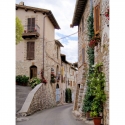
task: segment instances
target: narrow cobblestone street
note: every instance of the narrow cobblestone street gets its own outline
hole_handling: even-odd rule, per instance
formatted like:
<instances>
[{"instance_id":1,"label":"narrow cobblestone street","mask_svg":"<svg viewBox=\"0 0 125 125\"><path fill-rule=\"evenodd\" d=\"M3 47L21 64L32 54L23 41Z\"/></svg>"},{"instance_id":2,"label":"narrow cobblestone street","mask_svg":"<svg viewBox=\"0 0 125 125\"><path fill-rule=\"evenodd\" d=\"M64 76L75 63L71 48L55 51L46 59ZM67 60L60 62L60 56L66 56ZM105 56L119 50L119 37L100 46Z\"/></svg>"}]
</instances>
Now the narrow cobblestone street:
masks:
<instances>
[{"instance_id":1,"label":"narrow cobblestone street","mask_svg":"<svg viewBox=\"0 0 125 125\"><path fill-rule=\"evenodd\" d=\"M44 110L36 113L31 116L29 116L25 118L24 117L24 121L22 120L23 121L18 121L17 120L16 125L88 125L86 124L82 121L76 119L74 115L72 113L72 106L74 105L70 104L66 104L66 105L59 106L54 108Z\"/></svg>"}]
</instances>

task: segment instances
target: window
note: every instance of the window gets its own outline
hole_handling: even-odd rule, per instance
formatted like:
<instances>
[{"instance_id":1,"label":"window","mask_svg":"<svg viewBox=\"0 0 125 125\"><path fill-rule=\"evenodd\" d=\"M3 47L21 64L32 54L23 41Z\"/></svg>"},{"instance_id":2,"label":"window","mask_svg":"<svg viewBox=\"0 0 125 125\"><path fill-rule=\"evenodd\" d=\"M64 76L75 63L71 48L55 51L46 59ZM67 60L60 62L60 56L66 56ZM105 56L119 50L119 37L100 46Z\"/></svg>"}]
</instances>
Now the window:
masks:
<instances>
[{"instance_id":1,"label":"window","mask_svg":"<svg viewBox=\"0 0 125 125\"><path fill-rule=\"evenodd\" d=\"M35 45L35 42L27 42L27 60L33 60L34 58Z\"/></svg>"},{"instance_id":2,"label":"window","mask_svg":"<svg viewBox=\"0 0 125 125\"><path fill-rule=\"evenodd\" d=\"M99 4L95 7L94 8L94 28L95 34L98 34L100 29L100 11Z\"/></svg>"},{"instance_id":3,"label":"window","mask_svg":"<svg viewBox=\"0 0 125 125\"><path fill-rule=\"evenodd\" d=\"M72 86L72 80L70 83L70 86Z\"/></svg>"},{"instance_id":4,"label":"window","mask_svg":"<svg viewBox=\"0 0 125 125\"><path fill-rule=\"evenodd\" d=\"M34 31L35 31L35 18L28 18L28 31L31 31L29 32Z\"/></svg>"},{"instance_id":5,"label":"window","mask_svg":"<svg viewBox=\"0 0 125 125\"><path fill-rule=\"evenodd\" d=\"M82 48L82 63L85 63L85 48Z\"/></svg>"}]
</instances>

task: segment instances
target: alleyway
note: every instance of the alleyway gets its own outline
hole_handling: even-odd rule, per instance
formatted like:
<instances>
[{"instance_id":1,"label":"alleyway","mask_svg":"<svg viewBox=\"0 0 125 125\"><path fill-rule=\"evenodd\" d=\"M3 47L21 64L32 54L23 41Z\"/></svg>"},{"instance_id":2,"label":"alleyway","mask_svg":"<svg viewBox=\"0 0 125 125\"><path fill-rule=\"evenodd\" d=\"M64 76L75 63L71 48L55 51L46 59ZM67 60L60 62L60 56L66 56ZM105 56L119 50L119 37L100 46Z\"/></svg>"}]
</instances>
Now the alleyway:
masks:
<instances>
[{"instance_id":1,"label":"alleyway","mask_svg":"<svg viewBox=\"0 0 125 125\"><path fill-rule=\"evenodd\" d=\"M65 104L67 105L60 106L53 108L44 110L36 113L31 116L26 117L27 119L27 121L17 121L16 125L88 125L83 123L85 122L77 120L76 119L73 115L72 112L72 106L74 105L70 104Z\"/></svg>"}]
</instances>

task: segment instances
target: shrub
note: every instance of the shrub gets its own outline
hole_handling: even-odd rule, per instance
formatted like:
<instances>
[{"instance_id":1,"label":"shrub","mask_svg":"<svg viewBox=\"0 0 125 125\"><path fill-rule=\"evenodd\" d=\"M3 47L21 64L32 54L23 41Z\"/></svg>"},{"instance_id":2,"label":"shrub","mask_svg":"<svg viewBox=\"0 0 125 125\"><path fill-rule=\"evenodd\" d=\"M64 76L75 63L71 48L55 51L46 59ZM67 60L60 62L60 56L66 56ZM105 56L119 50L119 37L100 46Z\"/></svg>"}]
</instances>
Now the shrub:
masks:
<instances>
[{"instance_id":1,"label":"shrub","mask_svg":"<svg viewBox=\"0 0 125 125\"><path fill-rule=\"evenodd\" d=\"M29 80L29 85L33 88L37 85L41 83L41 80L38 78L35 77Z\"/></svg>"},{"instance_id":2,"label":"shrub","mask_svg":"<svg viewBox=\"0 0 125 125\"><path fill-rule=\"evenodd\" d=\"M27 85L29 79L30 78L24 75L18 75L17 74L16 79L17 84L22 85Z\"/></svg>"},{"instance_id":3,"label":"shrub","mask_svg":"<svg viewBox=\"0 0 125 125\"><path fill-rule=\"evenodd\" d=\"M66 104L67 102L70 103L72 102L72 96L71 89L69 88L67 88L65 92L65 98Z\"/></svg>"}]
</instances>

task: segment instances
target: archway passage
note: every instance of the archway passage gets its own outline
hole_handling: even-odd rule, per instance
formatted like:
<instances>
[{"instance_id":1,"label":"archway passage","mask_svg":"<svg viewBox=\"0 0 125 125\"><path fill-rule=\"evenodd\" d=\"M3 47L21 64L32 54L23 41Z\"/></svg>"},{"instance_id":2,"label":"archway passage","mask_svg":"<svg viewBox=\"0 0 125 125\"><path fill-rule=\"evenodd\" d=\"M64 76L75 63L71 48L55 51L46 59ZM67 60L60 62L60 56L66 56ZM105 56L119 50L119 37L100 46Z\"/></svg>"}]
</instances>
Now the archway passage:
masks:
<instances>
[{"instance_id":1,"label":"archway passage","mask_svg":"<svg viewBox=\"0 0 125 125\"><path fill-rule=\"evenodd\" d=\"M37 77L37 67L35 66L31 66L30 69L30 79L34 77Z\"/></svg>"}]
</instances>

